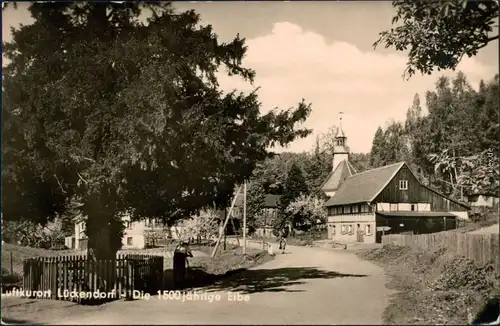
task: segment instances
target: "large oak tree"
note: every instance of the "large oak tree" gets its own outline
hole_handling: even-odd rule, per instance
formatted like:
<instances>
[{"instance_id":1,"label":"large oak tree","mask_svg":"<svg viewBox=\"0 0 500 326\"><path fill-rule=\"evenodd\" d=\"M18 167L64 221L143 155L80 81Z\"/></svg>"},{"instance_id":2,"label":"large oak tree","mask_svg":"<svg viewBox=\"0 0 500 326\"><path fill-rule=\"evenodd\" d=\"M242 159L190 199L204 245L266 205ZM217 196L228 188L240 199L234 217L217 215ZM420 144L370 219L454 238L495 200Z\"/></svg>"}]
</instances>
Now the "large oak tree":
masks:
<instances>
[{"instance_id":1,"label":"large oak tree","mask_svg":"<svg viewBox=\"0 0 500 326\"><path fill-rule=\"evenodd\" d=\"M121 244L122 223L118 214L128 211L134 219L158 218L170 224L206 206L226 206L235 186L250 176L256 164L269 156L268 148L276 144L285 145L298 137L306 136L310 131L296 125L305 120L310 112L310 106L302 102L295 108L261 115L257 94L222 93L215 75L221 68L252 83L255 73L241 65L246 51L244 39L237 37L229 43L221 43L211 26L200 26L200 17L193 11L175 12L170 4L153 2L93 3L53 3L33 3L29 8L35 23L12 31L13 41L4 45L4 54L10 61L4 72L2 163L2 213L5 220L33 220L44 222L66 210L69 202L77 198L86 217L89 246L97 259L114 257Z\"/></svg>"}]
</instances>

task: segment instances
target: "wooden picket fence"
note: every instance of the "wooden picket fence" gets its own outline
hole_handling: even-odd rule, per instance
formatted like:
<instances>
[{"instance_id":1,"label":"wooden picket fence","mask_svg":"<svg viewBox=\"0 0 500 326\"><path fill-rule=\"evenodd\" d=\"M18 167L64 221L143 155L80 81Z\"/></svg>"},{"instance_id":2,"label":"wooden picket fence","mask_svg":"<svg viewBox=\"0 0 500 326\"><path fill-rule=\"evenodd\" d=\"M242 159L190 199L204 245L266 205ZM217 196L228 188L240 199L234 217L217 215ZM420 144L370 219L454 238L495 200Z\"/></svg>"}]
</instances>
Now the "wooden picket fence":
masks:
<instances>
[{"instance_id":1,"label":"wooden picket fence","mask_svg":"<svg viewBox=\"0 0 500 326\"><path fill-rule=\"evenodd\" d=\"M431 234L409 235L394 234L382 236L382 245L393 244L391 245L406 246L423 250L431 250L444 247L451 253L465 257L474 261L480 265L491 263L500 271L500 243L498 234L471 234L445 231Z\"/></svg>"},{"instance_id":2,"label":"wooden picket fence","mask_svg":"<svg viewBox=\"0 0 500 326\"><path fill-rule=\"evenodd\" d=\"M81 303L101 301L110 301L121 298L132 299L134 290L152 294L163 288L163 257L150 255L117 255L117 259L92 261L85 255L69 255L65 256L32 258L24 260L23 290L26 297L55 299L59 300L74 301Z\"/></svg>"}]
</instances>

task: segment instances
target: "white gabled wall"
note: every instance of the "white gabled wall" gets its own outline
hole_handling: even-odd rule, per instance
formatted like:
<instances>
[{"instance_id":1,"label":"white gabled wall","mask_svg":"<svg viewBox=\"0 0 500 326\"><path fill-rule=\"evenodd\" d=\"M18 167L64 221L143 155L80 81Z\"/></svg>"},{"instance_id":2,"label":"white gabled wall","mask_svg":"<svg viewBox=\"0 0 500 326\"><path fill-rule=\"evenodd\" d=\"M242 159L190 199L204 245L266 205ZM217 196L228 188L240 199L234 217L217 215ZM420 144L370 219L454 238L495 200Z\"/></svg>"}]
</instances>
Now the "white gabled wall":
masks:
<instances>
[{"instance_id":1,"label":"white gabled wall","mask_svg":"<svg viewBox=\"0 0 500 326\"><path fill-rule=\"evenodd\" d=\"M336 171L335 170L341 162L345 160L347 161L349 156L349 154L347 153L334 153L332 163L332 171Z\"/></svg>"},{"instance_id":2,"label":"white gabled wall","mask_svg":"<svg viewBox=\"0 0 500 326\"><path fill-rule=\"evenodd\" d=\"M357 231L363 231L364 235L363 243L375 243L376 241L375 235L376 231L375 212L367 213L351 214L328 216L328 233L331 240L342 243L348 243L357 242Z\"/></svg>"}]
</instances>

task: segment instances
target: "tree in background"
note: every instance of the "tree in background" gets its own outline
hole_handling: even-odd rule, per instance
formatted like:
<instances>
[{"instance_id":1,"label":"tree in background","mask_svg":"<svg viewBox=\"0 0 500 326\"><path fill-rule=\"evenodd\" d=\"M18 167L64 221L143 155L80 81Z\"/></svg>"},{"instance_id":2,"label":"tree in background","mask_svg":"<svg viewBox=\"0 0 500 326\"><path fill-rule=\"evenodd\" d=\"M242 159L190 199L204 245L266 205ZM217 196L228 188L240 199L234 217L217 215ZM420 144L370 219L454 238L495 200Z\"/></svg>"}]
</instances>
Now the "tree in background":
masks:
<instances>
[{"instance_id":1,"label":"tree in background","mask_svg":"<svg viewBox=\"0 0 500 326\"><path fill-rule=\"evenodd\" d=\"M500 169L498 153L491 150L487 150L475 155L465 158L463 161L464 166L457 181L459 184L470 190L470 193L478 193L497 194L500 190Z\"/></svg>"},{"instance_id":2,"label":"tree in background","mask_svg":"<svg viewBox=\"0 0 500 326\"><path fill-rule=\"evenodd\" d=\"M326 210L324 206L324 201L314 196L302 194L288 205L285 211L290 217L293 228L302 231L308 231L319 225L324 225L326 222Z\"/></svg>"},{"instance_id":3,"label":"tree in background","mask_svg":"<svg viewBox=\"0 0 500 326\"><path fill-rule=\"evenodd\" d=\"M247 199L247 225L249 229L249 234L252 234L256 228L263 227L265 222L263 221L266 197L266 193L264 188L262 184L258 182L249 182L248 186Z\"/></svg>"},{"instance_id":4,"label":"tree in background","mask_svg":"<svg viewBox=\"0 0 500 326\"><path fill-rule=\"evenodd\" d=\"M383 129L379 126L377 129L372 142L372 146L370 154L370 166L376 168L384 165L383 157L382 157L384 149L385 143L384 133Z\"/></svg>"},{"instance_id":5,"label":"tree in background","mask_svg":"<svg viewBox=\"0 0 500 326\"><path fill-rule=\"evenodd\" d=\"M308 193L308 189L302 171L298 165L294 163L291 167L286 181L283 194L281 197L279 207L279 217L276 222L274 226L274 231L277 232L286 225L289 225L292 221L290 216L286 213L286 209L289 205L292 202L301 195Z\"/></svg>"},{"instance_id":6,"label":"tree in background","mask_svg":"<svg viewBox=\"0 0 500 326\"><path fill-rule=\"evenodd\" d=\"M471 87L464 74L459 72L454 78L440 77L437 82L435 90L426 92L426 102L429 114L421 117L420 98L415 96L412 105L407 112L407 117L403 128L397 123L390 124L385 132L380 127L374 138L370 163L375 167L403 159L408 163L419 179L445 194L460 198L479 189L494 189L495 183L487 177L488 165L493 165L499 155L500 133L498 121L498 76L486 83L482 81L477 91ZM398 137L406 141L402 144L397 141ZM493 179L498 177L493 173L489 175ZM486 157L491 158L488 164Z\"/></svg>"},{"instance_id":7,"label":"tree in background","mask_svg":"<svg viewBox=\"0 0 500 326\"><path fill-rule=\"evenodd\" d=\"M494 32L494 27L498 28L499 7L497 1L450 0L442 1L415 1L395 0L391 2L397 13L392 19L392 25L398 25L379 34L380 38L374 43L374 48L383 43L386 48L392 47L399 51L408 51L408 61L405 73L409 79L417 70L424 74L431 74L436 67L438 71L444 69L455 69L465 55L469 57L476 55L481 48L498 39L498 31Z\"/></svg>"},{"instance_id":8,"label":"tree in background","mask_svg":"<svg viewBox=\"0 0 500 326\"><path fill-rule=\"evenodd\" d=\"M43 225L34 223L31 221L2 221L2 231L3 239L8 243L18 243L23 246L27 246L48 249L63 249L65 245L65 237L62 220L60 218L56 218Z\"/></svg>"},{"instance_id":9,"label":"tree in background","mask_svg":"<svg viewBox=\"0 0 500 326\"><path fill-rule=\"evenodd\" d=\"M303 122L310 113L310 106L302 102L295 108L261 115L257 94L223 93L219 88L215 74L223 65L229 75L237 75L251 83L255 72L240 66L246 51L244 39L238 37L227 43L220 42L210 26L200 26L200 16L193 11L175 13L169 3L135 2L69 3L32 3L29 9L36 22L12 31L13 42L4 44L4 54L10 61L4 72L2 101L4 130L2 139L3 215L4 220L33 220L43 223L67 209L68 202L77 196L81 199L83 215L87 217L87 229L89 252L94 259L112 259L121 245L123 224L118 214L129 210L133 219L157 218L169 225L215 203L219 207L226 207L235 185L250 177L257 162L263 161L269 155L267 148L276 144L286 145L295 139L309 134L310 130L297 128L297 123ZM147 22L137 19L142 11L149 15Z\"/></svg>"},{"instance_id":10,"label":"tree in background","mask_svg":"<svg viewBox=\"0 0 500 326\"><path fill-rule=\"evenodd\" d=\"M304 167L306 183L310 194L317 195L321 193L320 187L324 181L328 174L331 168L331 161L330 157L326 152L321 149L319 136L317 137L314 149L307 156L304 160Z\"/></svg>"},{"instance_id":11,"label":"tree in background","mask_svg":"<svg viewBox=\"0 0 500 326\"><path fill-rule=\"evenodd\" d=\"M370 157L371 159L370 153L351 153L349 156L349 161L355 169L357 173L360 173L366 170L370 169Z\"/></svg>"},{"instance_id":12,"label":"tree in background","mask_svg":"<svg viewBox=\"0 0 500 326\"><path fill-rule=\"evenodd\" d=\"M200 213L189 218L178 221L174 229L179 239L186 241L193 239L199 240L200 239L209 239L211 240L216 239L219 234L219 230L218 215L216 211L211 209L207 209L200 211Z\"/></svg>"}]
</instances>

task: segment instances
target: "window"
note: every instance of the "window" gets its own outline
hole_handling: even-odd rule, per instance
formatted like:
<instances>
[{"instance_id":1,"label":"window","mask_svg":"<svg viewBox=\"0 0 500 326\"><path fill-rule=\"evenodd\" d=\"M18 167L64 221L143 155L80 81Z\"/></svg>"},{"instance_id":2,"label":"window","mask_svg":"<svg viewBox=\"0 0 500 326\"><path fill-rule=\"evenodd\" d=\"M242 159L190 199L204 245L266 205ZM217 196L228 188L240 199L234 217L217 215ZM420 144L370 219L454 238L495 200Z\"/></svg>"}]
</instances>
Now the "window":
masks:
<instances>
[{"instance_id":1,"label":"window","mask_svg":"<svg viewBox=\"0 0 500 326\"><path fill-rule=\"evenodd\" d=\"M366 227L366 234L369 235L371 234L371 224L367 224Z\"/></svg>"},{"instance_id":2,"label":"window","mask_svg":"<svg viewBox=\"0 0 500 326\"><path fill-rule=\"evenodd\" d=\"M344 213L346 214L350 214L351 212L351 206L344 206Z\"/></svg>"},{"instance_id":3,"label":"window","mask_svg":"<svg viewBox=\"0 0 500 326\"><path fill-rule=\"evenodd\" d=\"M336 227L334 224L332 227L332 235L335 235L336 233Z\"/></svg>"},{"instance_id":4,"label":"window","mask_svg":"<svg viewBox=\"0 0 500 326\"><path fill-rule=\"evenodd\" d=\"M353 225L351 224L352 225L348 225L348 232L349 234L353 234Z\"/></svg>"},{"instance_id":5,"label":"window","mask_svg":"<svg viewBox=\"0 0 500 326\"><path fill-rule=\"evenodd\" d=\"M133 222L127 221L127 229L130 229L128 230L132 229L133 226Z\"/></svg>"},{"instance_id":6,"label":"window","mask_svg":"<svg viewBox=\"0 0 500 326\"><path fill-rule=\"evenodd\" d=\"M398 206L397 202L396 204L391 203L389 208L391 212L399 211L398 210Z\"/></svg>"},{"instance_id":7,"label":"window","mask_svg":"<svg viewBox=\"0 0 500 326\"><path fill-rule=\"evenodd\" d=\"M354 205L353 207L352 205L352 213L359 213L359 207L358 205Z\"/></svg>"},{"instance_id":8,"label":"window","mask_svg":"<svg viewBox=\"0 0 500 326\"><path fill-rule=\"evenodd\" d=\"M402 190L408 190L408 181L406 180L399 180L399 189Z\"/></svg>"},{"instance_id":9,"label":"window","mask_svg":"<svg viewBox=\"0 0 500 326\"><path fill-rule=\"evenodd\" d=\"M415 204L411 204L410 206L410 210L412 211L416 211L416 205Z\"/></svg>"},{"instance_id":10,"label":"window","mask_svg":"<svg viewBox=\"0 0 500 326\"><path fill-rule=\"evenodd\" d=\"M131 237L127 237L127 245L132 245L133 243L133 238Z\"/></svg>"},{"instance_id":11,"label":"window","mask_svg":"<svg viewBox=\"0 0 500 326\"><path fill-rule=\"evenodd\" d=\"M362 204L361 207L361 211L362 213L366 213L370 210L368 210L368 205L366 204Z\"/></svg>"},{"instance_id":12,"label":"window","mask_svg":"<svg viewBox=\"0 0 500 326\"><path fill-rule=\"evenodd\" d=\"M341 234L345 234L346 232L346 225L341 225Z\"/></svg>"}]
</instances>

